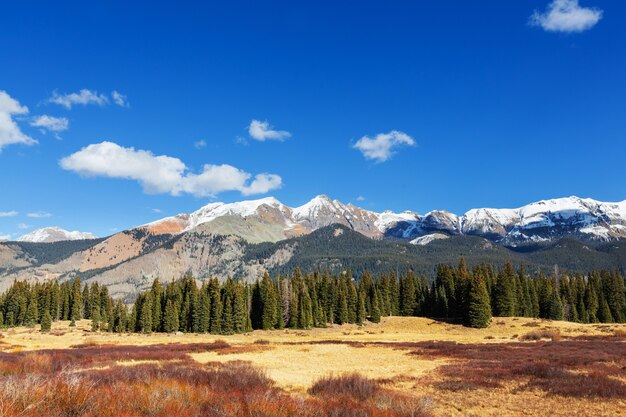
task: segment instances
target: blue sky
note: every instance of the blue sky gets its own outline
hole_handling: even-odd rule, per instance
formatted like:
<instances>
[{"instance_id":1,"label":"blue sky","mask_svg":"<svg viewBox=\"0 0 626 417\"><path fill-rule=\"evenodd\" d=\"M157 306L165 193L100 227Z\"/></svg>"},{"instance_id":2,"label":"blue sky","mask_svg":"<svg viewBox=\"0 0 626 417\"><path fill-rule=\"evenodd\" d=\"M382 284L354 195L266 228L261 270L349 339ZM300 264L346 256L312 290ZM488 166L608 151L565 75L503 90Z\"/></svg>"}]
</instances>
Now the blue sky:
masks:
<instances>
[{"instance_id":1,"label":"blue sky","mask_svg":"<svg viewBox=\"0 0 626 417\"><path fill-rule=\"evenodd\" d=\"M0 99L0 236L16 237L38 227L54 225L104 235L168 215L194 210L211 201L232 201L271 195L294 207L320 193L374 210L449 210L459 214L473 207L516 207L536 200L573 195L617 202L626 199L626 4L620 0L435 1L273 2L133 2L8 2L0 14L0 90L5 94Z\"/></svg>"}]
</instances>

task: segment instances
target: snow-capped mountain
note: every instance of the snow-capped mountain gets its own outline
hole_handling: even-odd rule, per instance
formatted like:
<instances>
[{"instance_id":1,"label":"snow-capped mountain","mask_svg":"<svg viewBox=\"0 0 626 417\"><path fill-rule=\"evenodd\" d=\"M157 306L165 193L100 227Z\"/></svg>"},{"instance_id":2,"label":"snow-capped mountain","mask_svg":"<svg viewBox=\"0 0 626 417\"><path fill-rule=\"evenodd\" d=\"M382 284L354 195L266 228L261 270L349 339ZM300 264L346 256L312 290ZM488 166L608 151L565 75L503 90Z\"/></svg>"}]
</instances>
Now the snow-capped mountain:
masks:
<instances>
[{"instance_id":1,"label":"snow-capped mountain","mask_svg":"<svg viewBox=\"0 0 626 417\"><path fill-rule=\"evenodd\" d=\"M54 261L40 265L41 250L28 254L28 248L0 242L0 288L17 279L62 279L83 274L90 280L106 284L111 292L120 297L130 297L155 277L170 279L191 272L197 277L238 277L252 281L266 271L310 261L321 268L345 268L349 263L366 255L375 264L384 269L397 262L397 255L413 261L438 262L467 256L477 262L492 259L497 262L510 257L536 267L553 268L551 257L547 264L542 256L534 257L533 253L551 249L551 245L514 252L506 247L555 242L566 236L576 239L559 243L558 248L571 248L571 252L560 249L558 262L574 270L586 270L596 265L621 265L623 243L615 242L596 250L594 245L577 241L603 242L626 238L626 202L608 203L574 197L541 201L513 209L475 208L460 216L440 209L422 215L412 211L397 212L374 212L321 195L298 207L289 207L272 197L232 203L211 203L189 214L180 214L120 232L101 240L77 242L55 251ZM94 238L93 234L67 231L57 228L47 228L28 233L20 241L41 242ZM483 239L456 237L462 235L476 236ZM261 247L253 244L265 242Z\"/></svg>"},{"instance_id":2,"label":"snow-capped mountain","mask_svg":"<svg viewBox=\"0 0 626 417\"><path fill-rule=\"evenodd\" d=\"M410 211L399 213L385 211L380 213L367 210L320 195L301 206L290 208L273 197L232 203L211 203L192 213L170 217L142 226L154 234L177 234L192 230L202 225L215 232L237 234L251 241L276 240L305 234L332 224L342 224L371 238L392 238L413 240L436 233L448 235L470 235L479 236L510 246L549 241L568 236L584 240L608 240L626 238L626 200L618 203L608 203L574 197L540 201L515 209L497 209L487 208L473 209L460 216L443 210L436 210L423 215ZM266 231L271 227L272 233Z\"/></svg>"},{"instance_id":3,"label":"snow-capped mountain","mask_svg":"<svg viewBox=\"0 0 626 417\"><path fill-rule=\"evenodd\" d=\"M58 227L47 227L45 228L37 229L16 239L17 241L24 242L45 242L49 243L52 242L76 240L94 239L98 237L88 232L72 231L68 231Z\"/></svg>"}]
</instances>

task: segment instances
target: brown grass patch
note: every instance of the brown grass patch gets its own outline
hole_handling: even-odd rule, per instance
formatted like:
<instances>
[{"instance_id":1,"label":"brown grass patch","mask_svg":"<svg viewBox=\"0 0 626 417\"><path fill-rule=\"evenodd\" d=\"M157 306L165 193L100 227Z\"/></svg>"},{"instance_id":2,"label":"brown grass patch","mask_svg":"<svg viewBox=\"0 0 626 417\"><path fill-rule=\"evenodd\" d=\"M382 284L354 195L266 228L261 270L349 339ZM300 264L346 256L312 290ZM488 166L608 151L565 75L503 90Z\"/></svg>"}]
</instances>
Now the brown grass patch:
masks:
<instances>
[{"instance_id":1,"label":"brown grass patch","mask_svg":"<svg viewBox=\"0 0 626 417\"><path fill-rule=\"evenodd\" d=\"M559 341L561 338L561 333L557 330L552 330L544 329L542 330L538 330L529 332L519 337L520 340L525 341L537 341L543 339L549 339L553 341Z\"/></svg>"}]
</instances>

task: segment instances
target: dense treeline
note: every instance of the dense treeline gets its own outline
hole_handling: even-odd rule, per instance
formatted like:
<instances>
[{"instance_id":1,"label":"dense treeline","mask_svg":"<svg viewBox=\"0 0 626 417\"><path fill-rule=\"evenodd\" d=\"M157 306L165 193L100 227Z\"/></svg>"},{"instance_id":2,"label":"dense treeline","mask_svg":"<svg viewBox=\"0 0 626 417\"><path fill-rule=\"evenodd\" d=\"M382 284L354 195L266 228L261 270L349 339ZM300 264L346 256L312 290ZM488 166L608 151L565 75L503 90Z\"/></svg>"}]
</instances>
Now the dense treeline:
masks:
<instances>
[{"instance_id":1,"label":"dense treeline","mask_svg":"<svg viewBox=\"0 0 626 417\"><path fill-rule=\"evenodd\" d=\"M42 330L48 330L53 320L91 319L93 330L117 332L188 332L224 334L240 333L255 329L308 328L347 323L379 322L382 315L423 316L449 319L474 327L486 327L493 316L520 316L572 321L585 323L626 321L626 298L624 277L618 272L594 271L586 276L561 274L549 277L543 274L528 276L521 265L517 271L509 261L500 270L483 263L470 270L462 258L457 267L440 264L433 282L409 272L398 276L393 273L374 277L366 272L357 281L349 272L339 275L318 272L304 274L297 267L290 276L279 276L272 279L267 273L253 285L230 279L222 283L215 278L200 284L190 275L164 285L156 278L150 290L139 294L130 311L120 300L115 301L109 296L106 286L84 285L77 279L62 283L54 282L31 284L18 280L0 299L0 325L9 326L42 324Z\"/></svg>"}]
</instances>

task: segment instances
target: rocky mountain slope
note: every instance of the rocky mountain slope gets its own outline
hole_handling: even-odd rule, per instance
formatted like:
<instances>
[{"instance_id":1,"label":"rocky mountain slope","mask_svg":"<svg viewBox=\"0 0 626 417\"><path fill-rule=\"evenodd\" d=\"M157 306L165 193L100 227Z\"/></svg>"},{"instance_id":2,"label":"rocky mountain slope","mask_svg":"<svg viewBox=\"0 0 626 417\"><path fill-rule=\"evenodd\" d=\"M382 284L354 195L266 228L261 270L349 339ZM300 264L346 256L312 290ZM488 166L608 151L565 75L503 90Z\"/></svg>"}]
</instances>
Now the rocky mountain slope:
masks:
<instances>
[{"instance_id":1,"label":"rocky mountain slope","mask_svg":"<svg viewBox=\"0 0 626 417\"><path fill-rule=\"evenodd\" d=\"M158 234L162 233L177 234L191 230L201 224L210 224L216 233L238 235L251 242L275 241L308 233L331 224L342 224L366 236L376 238L395 238L412 240L432 234L480 236L508 246L516 246L532 243L553 241L565 237L573 237L583 240L607 241L626 237L626 200L618 203L607 203L573 197L541 201L515 209L493 209L487 208L473 209L460 216L446 211L433 211L423 215L410 211L399 213L388 211L380 213L367 210L320 195L302 206L291 208L272 198L232 203L212 203L191 214L184 214L167 218L142 226L151 233Z\"/></svg>"},{"instance_id":2,"label":"rocky mountain slope","mask_svg":"<svg viewBox=\"0 0 626 417\"><path fill-rule=\"evenodd\" d=\"M0 242L0 290L15 279L44 280L80 277L88 282L95 280L109 285L112 294L130 299L136 290L143 288L156 276L169 280L191 271L198 278L230 276L252 280L265 270L285 271L297 263L304 266L337 270L344 268L380 270L409 267L422 271L431 271L436 262L454 262L462 255L475 262L509 259L522 261L538 268L549 269L555 265L580 271L599 264L613 268L625 268L626 256L622 256L622 238L626 238L626 203L605 203L575 197L537 202L517 209L474 209L460 216L444 211L434 211L423 215L408 211L400 213L370 211L323 196L319 196L299 207L289 207L272 198L232 203L211 203L192 213L174 216L121 232L104 239L67 241L52 243ZM559 254L551 258L546 253Z\"/></svg>"}]
</instances>

